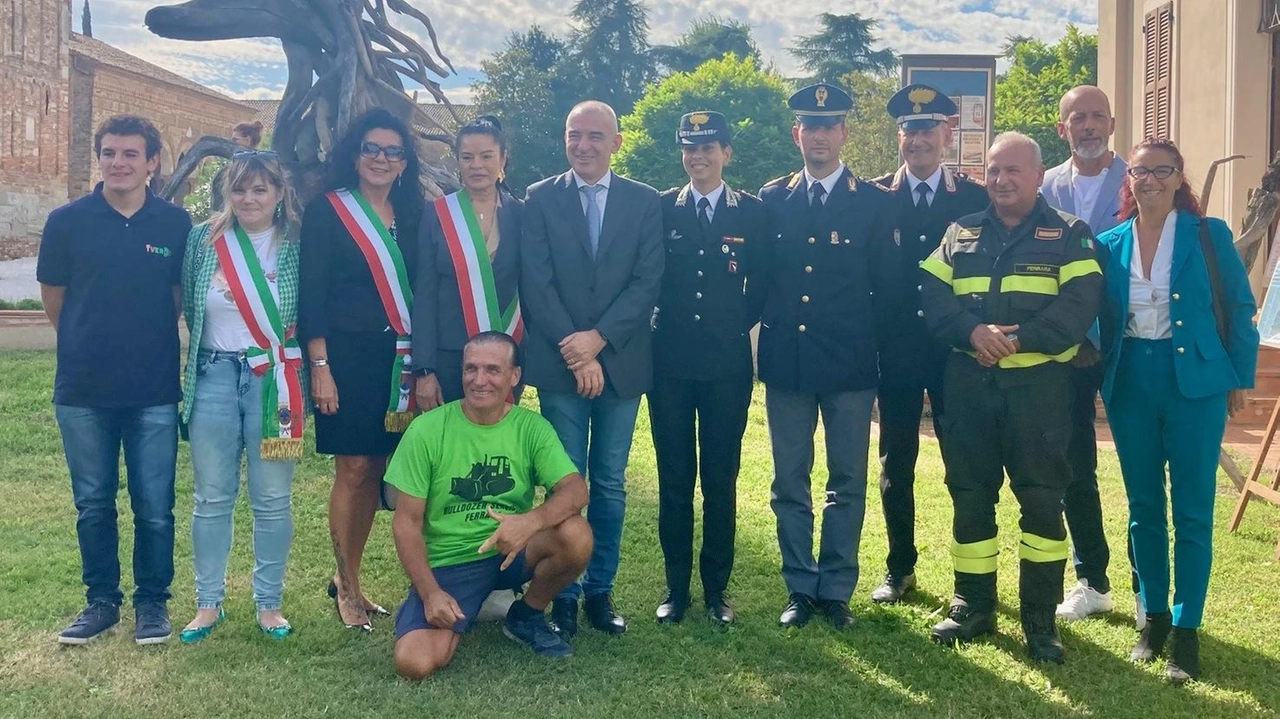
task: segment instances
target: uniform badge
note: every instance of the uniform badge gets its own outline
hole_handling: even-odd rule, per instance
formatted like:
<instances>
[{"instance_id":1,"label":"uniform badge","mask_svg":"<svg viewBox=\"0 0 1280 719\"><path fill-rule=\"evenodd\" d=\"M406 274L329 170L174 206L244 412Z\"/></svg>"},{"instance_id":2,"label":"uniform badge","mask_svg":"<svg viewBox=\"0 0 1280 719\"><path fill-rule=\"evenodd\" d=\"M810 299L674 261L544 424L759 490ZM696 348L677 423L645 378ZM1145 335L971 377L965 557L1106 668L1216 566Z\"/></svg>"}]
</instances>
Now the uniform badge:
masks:
<instances>
[{"instance_id":1,"label":"uniform badge","mask_svg":"<svg viewBox=\"0 0 1280 719\"><path fill-rule=\"evenodd\" d=\"M724 236L721 241L725 243L736 244L741 244L745 243L745 238L741 237L736 237Z\"/></svg>"},{"instance_id":2,"label":"uniform badge","mask_svg":"<svg viewBox=\"0 0 1280 719\"><path fill-rule=\"evenodd\" d=\"M851 192L857 192L857 181L855 177L849 177L847 181L848 190Z\"/></svg>"},{"instance_id":3,"label":"uniform badge","mask_svg":"<svg viewBox=\"0 0 1280 719\"><path fill-rule=\"evenodd\" d=\"M1037 240L1057 240L1061 238L1063 233L1062 228L1051 228L1037 227L1034 234L1034 238Z\"/></svg>"},{"instance_id":4,"label":"uniform badge","mask_svg":"<svg viewBox=\"0 0 1280 719\"><path fill-rule=\"evenodd\" d=\"M832 231L830 238L830 244L835 245L840 245L840 239L837 231Z\"/></svg>"},{"instance_id":5,"label":"uniform badge","mask_svg":"<svg viewBox=\"0 0 1280 719\"><path fill-rule=\"evenodd\" d=\"M735 259L729 259L728 262L727 270L729 274L738 274L738 261Z\"/></svg>"},{"instance_id":6,"label":"uniform badge","mask_svg":"<svg viewBox=\"0 0 1280 719\"><path fill-rule=\"evenodd\" d=\"M683 236L676 230L671 230L668 236L669 240L677 240L682 239Z\"/></svg>"},{"instance_id":7,"label":"uniform badge","mask_svg":"<svg viewBox=\"0 0 1280 719\"><path fill-rule=\"evenodd\" d=\"M894 229L893 240L896 246L901 246L901 234L899 229Z\"/></svg>"},{"instance_id":8,"label":"uniform badge","mask_svg":"<svg viewBox=\"0 0 1280 719\"><path fill-rule=\"evenodd\" d=\"M730 250L728 244L722 244L722 248L721 249L722 253L727 254L729 254Z\"/></svg>"},{"instance_id":9,"label":"uniform badge","mask_svg":"<svg viewBox=\"0 0 1280 719\"><path fill-rule=\"evenodd\" d=\"M956 236L956 241L961 242L969 242L976 241L979 239L982 229L981 227L973 228L959 227Z\"/></svg>"},{"instance_id":10,"label":"uniform badge","mask_svg":"<svg viewBox=\"0 0 1280 719\"><path fill-rule=\"evenodd\" d=\"M817 107L822 108L826 107L826 101L828 97L828 91L826 87L820 84L815 91L815 98Z\"/></svg>"}]
</instances>

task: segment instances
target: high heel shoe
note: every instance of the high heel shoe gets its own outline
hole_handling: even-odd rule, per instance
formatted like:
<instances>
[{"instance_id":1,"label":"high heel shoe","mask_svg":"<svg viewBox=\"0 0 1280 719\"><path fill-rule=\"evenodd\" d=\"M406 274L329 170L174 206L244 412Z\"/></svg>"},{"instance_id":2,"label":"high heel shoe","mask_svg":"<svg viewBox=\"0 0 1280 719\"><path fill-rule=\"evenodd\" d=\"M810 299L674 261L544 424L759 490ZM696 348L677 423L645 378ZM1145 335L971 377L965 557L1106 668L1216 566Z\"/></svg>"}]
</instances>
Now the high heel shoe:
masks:
<instances>
[{"instance_id":1,"label":"high heel shoe","mask_svg":"<svg viewBox=\"0 0 1280 719\"><path fill-rule=\"evenodd\" d=\"M365 607L366 612L372 616L388 617L392 614L386 609L380 605L370 602L373 607ZM338 590L335 582L332 579L327 589L328 597L337 599Z\"/></svg>"},{"instance_id":2,"label":"high heel shoe","mask_svg":"<svg viewBox=\"0 0 1280 719\"><path fill-rule=\"evenodd\" d=\"M358 629L365 633L370 633L374 630L372 626L368 621L358 624L347 623L343 617L340 606L340 601L336 585L331 579L327 592L330 597L334 600L334 605L340 619L346 628L351 629Z\"/></svg>"}]
</instances>

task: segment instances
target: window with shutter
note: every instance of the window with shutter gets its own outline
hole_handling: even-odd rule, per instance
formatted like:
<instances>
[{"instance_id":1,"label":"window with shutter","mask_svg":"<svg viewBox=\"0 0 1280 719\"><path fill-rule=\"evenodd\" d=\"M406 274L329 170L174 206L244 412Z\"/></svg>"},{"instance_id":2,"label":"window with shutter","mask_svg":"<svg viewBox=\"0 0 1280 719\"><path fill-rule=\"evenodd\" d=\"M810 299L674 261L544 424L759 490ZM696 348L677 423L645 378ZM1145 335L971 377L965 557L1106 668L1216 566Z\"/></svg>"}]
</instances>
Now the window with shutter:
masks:
<instances>
[{"instance_id":1,"label":"window with shutter","mask_svg":"<svg viewBox=\"0 0 1280 719\"><path fill-rule=\"evenodd\" d=\"M1168 2L1145 15L1143 30L1144 39L1143 106L1143 137L1171 138L1172 128L1173 19L1173 2Z\"/></svg>"}]
</instances>

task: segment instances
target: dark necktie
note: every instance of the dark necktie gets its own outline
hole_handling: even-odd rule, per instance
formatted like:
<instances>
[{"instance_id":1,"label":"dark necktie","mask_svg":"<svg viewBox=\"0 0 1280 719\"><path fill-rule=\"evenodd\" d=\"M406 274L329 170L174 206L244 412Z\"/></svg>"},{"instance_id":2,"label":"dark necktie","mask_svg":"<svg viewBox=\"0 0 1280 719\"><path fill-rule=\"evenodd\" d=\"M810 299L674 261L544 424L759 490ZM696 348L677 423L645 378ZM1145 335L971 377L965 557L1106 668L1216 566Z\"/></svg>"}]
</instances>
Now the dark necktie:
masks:
<instances>
[{"instance_id":1,"label":"dark necktie","mask_svg":"<svg viewBox=\"0 0 1280 719\"><path fill-rule=\"evenodd\" d=\"M811 208L820 209L824 203L824 199L827 193L825 187L820 183L814 183L810 189L811 195L810 204Z\"/></svg>"},{"instance_id":2,"label":"dark necktie","mask_svg":"<svg viewBox=\"0 0 1280 719\"><path fill-rule=\"evenodd\" d=\"M697 202L699 222L701 229L705 232L710 229L711 221L709 214L710 206L709 198L703 197Z\"/></svg>"},{"instance_id":3,"label":"dark necktie","mask_svg":"<svg viewBox=\"0 0 1280 719\"><path fill-rule=\"evenodd\" d=\"M917 196L915 206L922 209L929 207L929 196L931 189L927 183L921 181L915 188L915 192Z\"/></svg>"}]
</instances>

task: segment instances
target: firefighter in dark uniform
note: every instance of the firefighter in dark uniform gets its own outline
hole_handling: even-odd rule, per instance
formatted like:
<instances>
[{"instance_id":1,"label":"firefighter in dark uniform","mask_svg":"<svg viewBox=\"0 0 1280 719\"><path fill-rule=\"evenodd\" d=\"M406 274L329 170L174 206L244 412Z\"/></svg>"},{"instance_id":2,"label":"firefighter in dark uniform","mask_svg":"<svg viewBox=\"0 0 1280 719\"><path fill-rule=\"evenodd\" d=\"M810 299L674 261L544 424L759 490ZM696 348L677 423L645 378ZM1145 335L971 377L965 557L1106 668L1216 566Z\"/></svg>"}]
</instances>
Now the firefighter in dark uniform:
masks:
<instances>
[{"instance_id":1,"label":"firefighter in dark uniform","mask_svg":"<svg viewBox=\"0 0 1280 719\"><path fill-rule=\"evenodd\" d=\"M661 194L666 265L654 321L654 387L647 395L659 480L659 535L664 557L668 592L656 612L659 623L681 622L690 602L690 583L693 565L694 489L700 473L703 502L703 538L699 566L707 617L719 625L731 624L735 616L725 594L734 559L736 488L742 444L753 387L753 368L749 332L759 319L763 294L761 253L769 238L768 221L760 199L725 185L722 172L732 156L731 132L725 117L716 111L685 113L676 135L690 183Z\"/></svg>"},{"instance_id":2,"label":"firefighter in dark uniform","mask_svg":"<svg viewBox=\"0 0 1280 719\"><path fill-rule=\"evenodd\" d=\"M791 131L804 159L803 169L768 183L761 191L774 233L768 290L762 314L758 353L759 375L766 387L766 406L774 464L771 505L776 517L783 575L790 597L779 621L785 628L802 626L817 612L841 630L855 623L848 603L859 576L858 551L864 517L871 409L879 382L876 330L885 330L881 291L894 285L890 196L885 189L856 177L842 163L838 154L849 135L843 119L853 103L847 92L822 82L799 90L788 101L797 118ZM813 440L820 412L825 430L828 475L818 556L815 561L810 478L814 456Z\"/></svg>"},{"instance_id":3,"label":"firefighter in dark uniform","mask_svg":"<svg viewBox=\"0 0 1280 719\"><path fill-rule=\"evenodd\" d=\"M942 165L943 152L954 140L947 118L958 113L955 104L945 95L931 87L914 83L897 92L887 104L887 111L898 123L898 144L904 163L897 171L874 180L893 194L894 241L903 280L892 294L895 332L887 337L880 347L881 382L878 397L879 418L880 488L888 542L887 568L884 583L871 594L873 602L895 603L916 586L914 571L918 555L914 535L915 506L914 495L915 468L919 447L919 427L926 390L936 436L944 410L943 372L950 349L932 338L923 319L917 268L937 247L948 226L961 216L983 211L990 202L982 185Z\"/></svg>"},{"instance_id":4,"label":"firefighter in dark uniform","mask_svg":"<svg viewBox=\"0 0 1280 719\"><path fill-rule=\"evenodd\" d=\"M946 477L954 508L952 553L955 572L955 595L947 618L932 628L933 639L948 646L995 630L996 576L998 543L995 507L1006 469L1021 511L1019 541L1021 621L1032 659L1062 663L1065 655L1054 622L1055 607L1062 599L1063 575L1068 552L1062 501L1070 476L1066 455L1070 431L1070 363L1098 313L1102 280L1091 231L1085 222L1052 209L1038 192L1044 172L1039 146L1024 134L1006 133L996 138L987 158L987 190L993 204L984 212L963 217L949 228L939 247L922 265L923 307L931 333L954 350L948 360L945 379L946 406L941 437Z\"/></svg>"}]
</instances>

